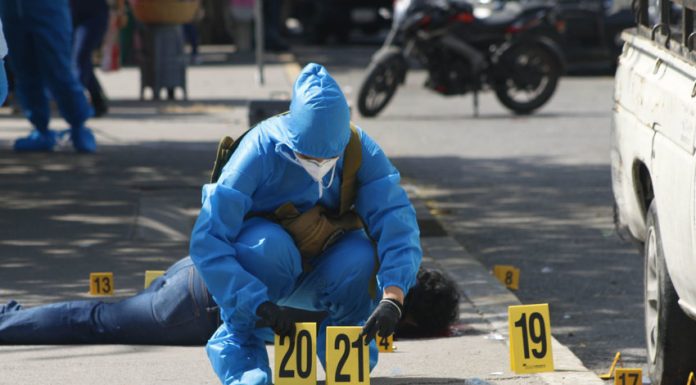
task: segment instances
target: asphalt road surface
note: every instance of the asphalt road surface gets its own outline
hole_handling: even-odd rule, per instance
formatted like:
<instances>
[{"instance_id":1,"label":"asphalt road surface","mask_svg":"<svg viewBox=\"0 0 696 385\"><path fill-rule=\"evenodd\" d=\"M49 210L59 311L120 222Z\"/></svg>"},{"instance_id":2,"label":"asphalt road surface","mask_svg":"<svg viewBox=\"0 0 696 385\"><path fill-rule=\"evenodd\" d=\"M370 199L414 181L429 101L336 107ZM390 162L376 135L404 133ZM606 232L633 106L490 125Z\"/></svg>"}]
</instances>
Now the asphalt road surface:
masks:
<instances>
[{"instance_id":1,"label":"asphalt road surface","mask_svg":"<svg viewBox=\"0 0 696 385\"><path fill-rule=\"evenodd\" d=\"M622 243L613 232L609 148L613 83L612 75L565 77L551 103L530 117L517 117L504 110L491 94L482 95L480 117L474 119L471 96L446 98L432 93L421 87L426 75L421 71L413 71L383 114L375 119L363 119L354 111L353 119L376 138L407 180L418 186L433 210L445 223L448 231L485 265L512 264L521 268L521 285L517 295L523 303L550 303L553 334L566 345L591 369L599 373L607 369L616 351L622 351L625 365L642 366L645 360L642 291L642 259L635 245ZM339 49L305 48L295 52L301 64L313 61L326 64L354 102L364 69L375 46Z\"/></svg>"}]
</instances>

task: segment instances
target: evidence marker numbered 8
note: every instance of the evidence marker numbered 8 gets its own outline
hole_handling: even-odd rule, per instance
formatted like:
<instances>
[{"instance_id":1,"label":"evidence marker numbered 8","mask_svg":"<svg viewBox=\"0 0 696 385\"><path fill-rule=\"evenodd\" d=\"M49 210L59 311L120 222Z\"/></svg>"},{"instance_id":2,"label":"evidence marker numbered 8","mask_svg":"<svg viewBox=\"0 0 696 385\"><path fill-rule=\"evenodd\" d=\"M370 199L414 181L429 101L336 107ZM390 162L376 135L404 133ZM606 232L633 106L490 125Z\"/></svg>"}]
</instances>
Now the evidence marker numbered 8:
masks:
<instances>
[{"instance_id":1,"label":"evidence marker numbered 8","mask_svg":"<svg viewBox=\"0 0 696 385\"><path fill-rule=\"evenodd\" d=\"M516 373L533 373L554 371L551 340L551 330L548 304L538 304L536 305L528 305L512 306L508 307L510 346L510 356L511 370Z\"/></svg>"},{"instance_id":2,"label":"evidence marker numbered 8","mask_svg":"<svg viewBox=\"0 0 696 385\"><path fill-rule=\"evenodd\" d=\"M493 273L495 277L509 289L514 290L519 290L520 273L520 269L515 267L511 265L495 265L493 268Z\"/></svg>"},{"instance_id":3,"label":"evidence marker numbered 8","mask_svg":"<svg viewBox=\"0 0 696 385\"><path fill-rule=\"evenodd\" d=\"M89 293L95 296L114 295L114 282L113 273L109 272L91 272L89 279L90 280L89 287Z\"/></svg>"},{"instance_id":4,"label":"evidence marker numbered 8","mask_svg":"<svg viewBox=\"0 0 696 385\"><path fill-rule=\"evenodd\" d=\"M281 337L275 334L274 384L279 385L313 385L317 383L316 362L316 323L296 323L296 332L294 337Z\"/></svg>"}]
</instances>

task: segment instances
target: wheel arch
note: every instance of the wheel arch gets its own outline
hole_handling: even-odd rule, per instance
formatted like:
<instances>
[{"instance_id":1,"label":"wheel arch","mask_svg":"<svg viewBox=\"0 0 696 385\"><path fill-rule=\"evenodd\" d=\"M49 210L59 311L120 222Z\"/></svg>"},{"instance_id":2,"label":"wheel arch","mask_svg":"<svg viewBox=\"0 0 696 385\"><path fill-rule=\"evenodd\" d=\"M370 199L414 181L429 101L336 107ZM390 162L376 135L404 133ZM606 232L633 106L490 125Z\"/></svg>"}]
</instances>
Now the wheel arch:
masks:
<instances>
[{"instance_id":1,"label":"wheel arch","mask_svg":"<svg viewBox=\"0 0 696 385\"><path fill-rule=\"evenodd\" d=\"M651 204L655 197L652 178L650 171L645 163L640 160L636 160L633 165L632 170L634 193L639 204L642 218L646 218L646 215Z\"/></svg>"}]
</instances>

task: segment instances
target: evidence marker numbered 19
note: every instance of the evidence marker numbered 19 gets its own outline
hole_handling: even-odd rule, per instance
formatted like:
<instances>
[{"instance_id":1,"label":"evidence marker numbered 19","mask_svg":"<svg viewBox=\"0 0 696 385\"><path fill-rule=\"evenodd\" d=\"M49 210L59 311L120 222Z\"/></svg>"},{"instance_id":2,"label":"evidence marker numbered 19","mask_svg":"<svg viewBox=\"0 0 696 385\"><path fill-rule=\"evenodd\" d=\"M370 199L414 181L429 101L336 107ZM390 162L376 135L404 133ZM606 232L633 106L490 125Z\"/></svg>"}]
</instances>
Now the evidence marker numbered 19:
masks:
<instances>
[{"instance_id":1,"label":"evidence marker numbered 19","mask_svg":"<svg viewBox=\"0 0 696 385\"><path fill-rule=\"evenodd\" d=\"M554 371L551 340L551 330L548 304L538 304L536 305L528 305L512 306L508 307L510 346L510 356L511 370L516 373L533 373Z\"/></svg>"},{"instance_id":2,"label":"evidence marker numbered 19","mask_svg":"<svg viewBox=\"0 0 696 385\"><path fill-rule=\"evenodd\" d=\"M331 326L326 328L326 384L329 385L341 384L370 385L369 354L369 346L364 344L365 338L360 336L362 328L358 326L344 327L333 327Z\"/></svg>"},{"instance_id":3,"label":"evidence marker numbered 19","mask_svg":"<svg viewBox=\"0 0 696 385\"><path fill-rule=\"evenodd\" d=\"M95 296L114 295L114 282L113 273L109 272L91 272L90 275L89 293Z\"/></svg>"},{"instance_id":4,"label":"evidence marker numbered 19","mask_svg":"<svg viewBox=\"0 0 696 385\"><path fill-rule=\"evenodd\" d=\"M294 337L281 337L275 334L274 384L279 385L314 385L317 383L316 358L316 323L296 323L296 332Z\"/></svg>"}]
</instances>

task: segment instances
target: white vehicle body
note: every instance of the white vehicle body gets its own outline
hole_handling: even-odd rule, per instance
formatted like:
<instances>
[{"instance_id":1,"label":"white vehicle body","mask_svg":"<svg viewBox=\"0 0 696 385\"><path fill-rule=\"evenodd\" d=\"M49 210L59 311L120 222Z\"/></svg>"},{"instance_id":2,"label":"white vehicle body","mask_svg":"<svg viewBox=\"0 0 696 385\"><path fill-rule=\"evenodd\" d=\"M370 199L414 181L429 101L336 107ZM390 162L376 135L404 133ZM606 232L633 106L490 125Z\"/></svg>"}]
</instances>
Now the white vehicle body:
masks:
<instances>
[{"instance_id":1,"label":"white vehicle body","mask_svg":"<svg viewBox=\"0 0 696 385\"><path fill-rule=\"evenodd\" d=\"M689 317L696 319L696 192L694 188L696 173L696 63L688 58L690 53L678 52L686 49L672 40L672 49L666 47L664 38L656 41L633 30L622 33L625 44L616 75L612 136L612 179L617 212L616 218L618 231L642 242L646 241L646 212L653 199L657 208L667 269L679 298L679 305Z\"/></svg>"}]
</instances>

